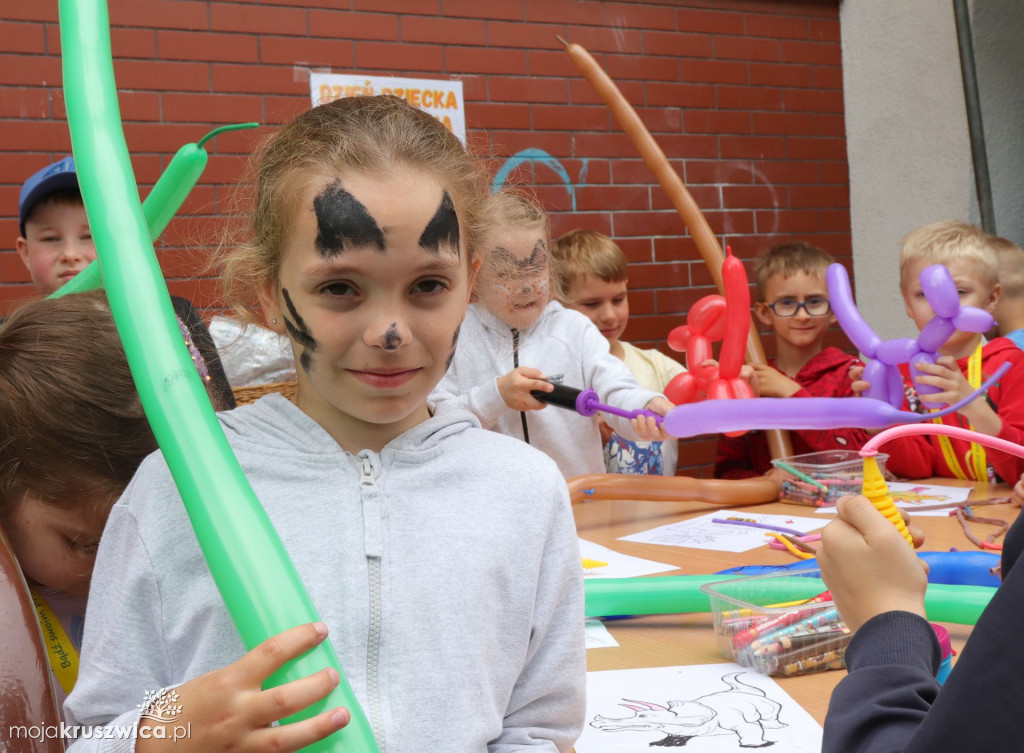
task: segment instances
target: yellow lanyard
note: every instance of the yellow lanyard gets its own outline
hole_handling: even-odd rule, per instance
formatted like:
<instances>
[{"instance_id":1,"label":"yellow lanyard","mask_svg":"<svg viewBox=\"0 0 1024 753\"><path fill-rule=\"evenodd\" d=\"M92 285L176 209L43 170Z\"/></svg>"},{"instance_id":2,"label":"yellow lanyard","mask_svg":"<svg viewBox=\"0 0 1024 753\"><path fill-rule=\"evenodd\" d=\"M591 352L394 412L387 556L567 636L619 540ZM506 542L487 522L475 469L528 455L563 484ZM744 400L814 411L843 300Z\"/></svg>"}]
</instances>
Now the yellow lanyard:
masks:
<instances>
[{"instance_id":1,"label":"yellow lanyard","mask_svg":"<svg viewBox=\"0 0 1024 753\"><path fill-rule=\"evenodd\" d=\"M987 481L987 456L984 447L972 442L970 448L963 459L968 463L976 481ZM958 479L970 479L961 466L949 438L941 434L938 439L946 463ZM977 389L982 381L982 345L980 341L977 347L970 357L968 363L968 380L973 390ZM932 423L941 424L942 419L932 419ZM973 430L973 426L968 422L968 429Z\"/></svg>"},{"instance_id":2,"label":"yellow lanyard","mask_svg":"<svg viewBox=\"0 0 1024 753\"><path fill-rule=\"evenodd\" d=\"M77 651L50 607L35 589L30 590L51 668L66 695L71 693L77 679L79 660Z\"/></svg>"}]
</instances>

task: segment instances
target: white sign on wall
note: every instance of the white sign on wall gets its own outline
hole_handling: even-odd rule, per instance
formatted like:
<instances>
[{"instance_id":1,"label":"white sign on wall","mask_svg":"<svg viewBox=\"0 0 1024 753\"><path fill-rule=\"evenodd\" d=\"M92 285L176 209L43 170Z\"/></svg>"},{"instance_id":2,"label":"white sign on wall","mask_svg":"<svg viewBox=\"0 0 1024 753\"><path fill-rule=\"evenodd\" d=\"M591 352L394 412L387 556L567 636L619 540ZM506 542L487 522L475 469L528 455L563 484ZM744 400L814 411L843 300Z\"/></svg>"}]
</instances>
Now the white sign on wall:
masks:
<instances>
[{"instance_id":1,"label":"white sign on wall","mask_svg":"<svg viewBox=\"0 0 1024 753\"><path fill-rule=\"evenodd\" d=\"M316 106L347 96L371 96L381 94L390 94L400 97L437 118L465 144L465 118L462 82L457 80L408 79L404 78L364 76L356 74L341 74L310 72L310 88L312 105Z\"/></svg>"}]
</instances>

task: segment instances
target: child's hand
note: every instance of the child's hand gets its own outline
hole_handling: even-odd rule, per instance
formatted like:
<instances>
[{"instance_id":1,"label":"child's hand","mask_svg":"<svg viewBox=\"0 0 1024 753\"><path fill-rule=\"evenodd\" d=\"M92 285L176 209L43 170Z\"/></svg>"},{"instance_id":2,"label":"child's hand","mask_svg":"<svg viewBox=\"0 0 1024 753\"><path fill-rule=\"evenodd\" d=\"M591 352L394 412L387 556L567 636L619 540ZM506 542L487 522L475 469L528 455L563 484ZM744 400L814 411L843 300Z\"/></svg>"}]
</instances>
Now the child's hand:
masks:
<instances>
[{"instance_id":1,"label":"child's hand","mask_svg":"<svg viewBox=\"0 0 1024 753\"><path fill-rule=\"evenodd\" d=\"M659 424L653 416L642 415L631 419L631 425L638 438L643 441L661 441L673 438ZM654 398L645 405L645 409L660 416L664 415L676 406L664 398L659 396Z\"/></svg>"},{"instance_id":2,"label":"child's hand","mask_svg":"<svg viewBox=\"0 0 1024 753\"><path fill-rule=\"evenodd\" d=\"M940 356L934 364L925 362L917 364L916 369L920 374L915 381L920 384L936 387L941 391L935 393L925 394L920 394L921 399L930 404L939 404L943 405L955 403L969 396L974 391L968 381L957 365L956 360L951 356Z\"/></svg>"},{"instance_id":3,"label":"child's hand","mask_svg":"<svg viewBox=\"0 0 1024 753\"><path fill-rule=\"evenodd\" d=\"M351 714L344 708L331 709L315 717L291 724L272 727L271 723L298 712L328 695L339 682L337 670L327 668L310 676L267 690L261 690L262 683L288 661L303 654L322 642L327 635L327 627L321 623L300 625L270 638L231 665L195 678L176 688L180 703L188 715L189 737L185 739L158 739L150 733L159 723L147 718L140 719L139 729L150 728L148 736L139 735L135 746L138 753L197 751L203 753L214 751L296 751L326 737L349 723Z\"/></svg>"},{"instance_id":4,"label":"child's hand","mask_svg":"<svg viewBox=\"0 0 1024 753\"><path fill-rule=\"evenodd\" d=\"M848 374L851 381L851 390L859 397L863 393L868 390L871 383L862 379L865 368L861 363L850 367Z\"/></svg>"},{"instance_id":5,"label":"child's hand","mask_svg":"<svg viewBox=\"0 0 1024 753\"><path fill-rule=\"evenodd\" d=\"M537 390L547 392L553 391L554 387L550 382L546 381L545 376L540 370L529 367L517 367L515 370L497 379L497 385L501 396L506 405L511 409L517 411L538 410L546 407L546 403L540 401L531 395L530 391Z\"/></svg>"},{"instance_id":6,"label":"child's hand","mask_svg":"<svg viewBox=\"0 0 1024 753\"><path fill-rule=\"evenodd\" d=\"M743 364L738 375L739 378L748 383L754 397L760 397L760 388L758 374L750 364ZM712 374L717 374L719 367L718 361L714 359L707 359L699 364L698 369L705 370Z\"/></svg>"},{"instance_id":7,"label":"child's hand","mask_svg":"<svg viewBox=\"0 0 1024 753\"><path fill-rule=\"evenodd\" d=\"M768 364L751 364L750 366L756 377L760 396L765 397L785 398L790 397L801 389L801 385L786 375Z\"/></svg>"},{"instance_id":8,"label":"child's hand","mask_svg":"<svg viewBox=\"0 0 1024 753\"><path fill-rule=\"evenodd\" d=\"M846 624L854 631L871 618L886 611L901 610L925 616L924 597L927 586L926 568L893 525L882 516L864 496L841 498L837 506L837 517L824 528L817 558L823 577Z\"/></svg>"},{"instance_id":9,"label":"child's hand","mask_svg":"<svg viewBox=\"0 0 1024 753\"><path fill-rule=\"evenodd\" d=\"M1014 486L1011 493L1011 501L1013 505L1019 508L1024 506L1024 473Z\"/></svg>"}]
</instances>

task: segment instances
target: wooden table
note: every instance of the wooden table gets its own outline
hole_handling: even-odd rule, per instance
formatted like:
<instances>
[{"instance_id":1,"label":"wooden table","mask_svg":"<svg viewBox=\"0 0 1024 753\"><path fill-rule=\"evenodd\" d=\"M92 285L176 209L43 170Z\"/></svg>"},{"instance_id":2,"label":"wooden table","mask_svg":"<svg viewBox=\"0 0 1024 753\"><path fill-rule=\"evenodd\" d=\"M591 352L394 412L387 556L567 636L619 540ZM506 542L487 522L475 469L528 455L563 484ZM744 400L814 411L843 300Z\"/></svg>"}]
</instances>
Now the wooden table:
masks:
<instances>
[{"instance_id":1,"label":"wooden table","mask_svg":"<svg viewBox=\"0 0 1024 753\"><path fill-rule=\"evenodd\" d=\"M715 511L716 507L697 502L595 501L577 503L574 509L579 537L629 555L678 566L680 570L663 573L669 575L713 573L733 566L785 564L795 561L790 553L762 547L740 554L621 541L617 538ZM592 671L717 663L729 661L717 651L709 613L646 616L606 621L606 625L620 647L588 650L588 669ZM845 674L841 669L788 678L773 679L819 722L823 722L832 690ZM924 551L947 551L952 547L965 551L977 550L964 535L958 522L952 518L919 516L912 522L926 533ZM815 516L813 508L772 502L748 508L758 513L808 517ZM1011 504L981 508L981 516L1012 520L1018 512ZM980 485L972 494L972 501L1008 495L1008 488ZM970 632L971 627L943 623L949 629L955 650L960 649ZM945 485L971 485L949 479L934 479L933 483ZM992 527L974 526L984 538Z\"/></svg>"}]
</instances>

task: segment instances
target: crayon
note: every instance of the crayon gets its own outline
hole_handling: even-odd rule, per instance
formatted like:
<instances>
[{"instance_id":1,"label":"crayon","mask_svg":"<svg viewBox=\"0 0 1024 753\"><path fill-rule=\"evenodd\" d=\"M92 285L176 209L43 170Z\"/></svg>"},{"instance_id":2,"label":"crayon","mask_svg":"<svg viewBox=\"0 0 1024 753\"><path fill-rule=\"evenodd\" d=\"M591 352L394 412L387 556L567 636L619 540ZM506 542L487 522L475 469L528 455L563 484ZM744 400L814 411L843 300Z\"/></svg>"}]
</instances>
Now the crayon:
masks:
<instances>
[{"instance_id":1,"label":"crayon","mask_svg":"<svg viewBox=\"0 0 1024 753\"><path fill-rule=\"evenodd\" d=\"M790 676L813 670L838 669L845 667L845 649L830 651L796 660L782 665L783 675Z\"/></svg>"},{"instance_id":2,"label":"crayon","mask_svg":"<svg viewBox=\"0 0 1024 753\"><path fill-rule=\"evenodd\" d=\"M816 630L831 624L838 624L839 617L837 609L833 607L817 613L807 615L800 619L791 622L774 630L767 630L762 627L759 633L749 645L752 650L756 650L761 647L776 642L781 637L788 635L801 634L809 630Z\"/></svg>"},{"instance_id":3,"label":"crayon","mask_svg":"<svg viewBox=\"0 0 1024 753\"><path fill-rule=\"evenodd\" d=\"M796 609L768 620L760 626L748 628L735 636L733 642L734 648L739 648L754 640L762 637L775 629L785 627L815 614L815 609L813 605L831 600L831 594L827 591L808 600L806 604L811 609Z\"/></svg>"},{"instance_id":4,"label":"crayon","mask_svg":"<svg viewBox=\"0 0 1024 753\"><path fill-rule=\"evenodd\" d=\"M754 655L769 656L811 649L817 646L821 648L829 647L834 649L837 641L844 641L850 634L850 629L844 626L836 625L834 629L818 632L813 632L780 636L776 641L770 644L761 646L753 650Z\"/></svg>"}]
</instances>

